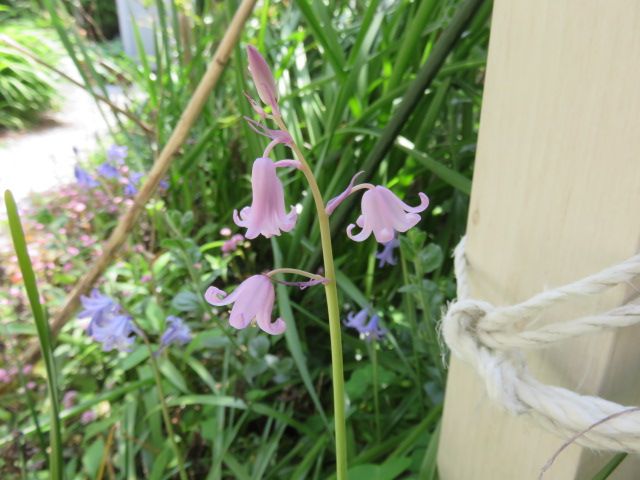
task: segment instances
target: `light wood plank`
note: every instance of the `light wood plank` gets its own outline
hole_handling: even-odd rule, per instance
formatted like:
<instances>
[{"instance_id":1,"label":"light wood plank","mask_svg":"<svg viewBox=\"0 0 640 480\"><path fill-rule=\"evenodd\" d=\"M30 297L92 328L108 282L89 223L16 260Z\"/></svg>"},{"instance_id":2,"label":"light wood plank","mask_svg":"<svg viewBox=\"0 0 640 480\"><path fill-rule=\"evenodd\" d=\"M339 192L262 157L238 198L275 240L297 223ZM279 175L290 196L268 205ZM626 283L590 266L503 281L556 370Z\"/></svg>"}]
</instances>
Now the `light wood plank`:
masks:
<instances>
[{"instance_id":1,"label":"light wood plank","mask_svg":"<svg viewBox=\"0 0 640 480\"><path fill-rule=\"evenodd\" d=\"M499 0L495 2L480 134L468 225L467 253L472 266L471 281L473 296L497 304L513 304L547 288L573 281L637 253L640 239L640 2L633 0ZM439 468L442 479L532 479L564 441L540 429L526 418L511 416L490 402L473 368L452 358L448 381L439 456ZM543 381L628 404L640 404L640 328L630 328L619 332L586 337L528 356L533 373ZM590 452L573 445L562 455L546 478L551 479L589 478L611 456ZM540 321L547 322L611 308L638 294L639 282L634 287L613 289L610 293L552 310ZM640 464L632 458L616 478L640 478Z\"/></svg>"}]
</instances>

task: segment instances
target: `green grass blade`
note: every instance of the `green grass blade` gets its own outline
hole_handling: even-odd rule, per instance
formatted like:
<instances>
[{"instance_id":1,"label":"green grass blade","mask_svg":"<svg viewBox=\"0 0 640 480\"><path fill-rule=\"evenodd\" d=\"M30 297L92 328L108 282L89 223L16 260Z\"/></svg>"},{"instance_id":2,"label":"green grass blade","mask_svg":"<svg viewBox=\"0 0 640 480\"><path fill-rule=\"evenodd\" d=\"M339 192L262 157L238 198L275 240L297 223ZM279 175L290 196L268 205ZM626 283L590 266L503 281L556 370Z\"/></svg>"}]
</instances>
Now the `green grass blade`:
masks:
<instances>
[{"instance_id":1,"label":"green grass blade","mask_svg":"<svg viewBox=\"0 0 640 480\"><path fill-rule=\"evenodd\" d=\"M593 480L605 480L610 477L610 476L628 455L626 452L622 452L615 455L593 478Z\"/></svg>"},{"instance_id":2,"label":"green grass blade","mask_svg":"<svg viewBox=\"0 0 640 480\"><path fill-rule=\"evenodd\" d=\"M63 457L57 380L49 325L40 302L40 297L34 272L28 252L23 230L15 201L11 192L7 190L4 197L12 240L19 264L35 323L46 369L48 389L51 406L50 455L50 477L54 480L63 479Z\"/></svg>"}]
</instances>

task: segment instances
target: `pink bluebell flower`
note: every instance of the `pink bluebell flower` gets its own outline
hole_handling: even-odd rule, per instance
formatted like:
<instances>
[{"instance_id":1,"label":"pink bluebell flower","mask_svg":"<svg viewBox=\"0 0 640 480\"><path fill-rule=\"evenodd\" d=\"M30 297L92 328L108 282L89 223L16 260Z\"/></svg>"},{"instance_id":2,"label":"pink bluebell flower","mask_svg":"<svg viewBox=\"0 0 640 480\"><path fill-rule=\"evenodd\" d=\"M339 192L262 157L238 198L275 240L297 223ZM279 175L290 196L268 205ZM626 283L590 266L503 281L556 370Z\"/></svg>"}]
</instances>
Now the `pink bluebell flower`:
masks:
<instances>
[{"instance_id":1,"label":"pink bluebell flower","mask_svg":"<svg viewBox=\"0 0 640 480\"><path fill-rule=\"evenodd\" d=\"M235 234L229 239L225 241L221 248L221 251L226 254L230 253L238 248L239 245L243 243L245 239L243 235L239 234Z\"/></svg>"},{"instance_id":2,"label":"pink bluebell flower","mask_svg":"<svg viewBox=\"0 0 640 480\"><path fill-rule=\"evenodd\" d=\"M396 265L397 261L394 255L395 248L400 247L399 239L395 238L390 241L383 244L383 248L380 252L376 254L376 257L379 261L378 267L381 268L387 265Z\"/></svg>"},{"instance_id":3,"label":"pink bluebell flower","mask_svg":"<svg viewBox=\"0 0 640 480\"><path fill-rule=\"evenodd\" d=\"M0 368L0 383L10 383L13 379L12 374L11 376L10 372L3 368Z\"/></svg>"},{"instance_id":4,"label":"pink bluebell flower","mask_svg":"<svg viewBox=\"0 0 640 480\"><path fill-rule=\"evenodd\" d=\"M85 188L94 188L100 185L87 171L80 167L77 164L74 168L74 175L79 185Z\"/></svg>"},{"instance_id":5,"label":"pink bluebell flower","mask_svg":"<svg viewBox=\"0 0 640 480\"><path fill-rule=\"evenodd\" d=\"M114 144L108 148L107 153L107 158L110 162L114 162L120 165L124 164L124 161L128 155L128 147Z\"/></svg>"},{"instance_id":6,"label":"pink bluebell flower","mask_svg":"<svg viewBox=\"0 0 640 480\"><path fill-rule=\"evenodd\" d=\"M75 390L69 390L63 395L62 404L65 409L67 409L72 408L75 404L78 394L79 393Z\"/></svg>"},{"instance_id":7,"label":"pink bluebell flower","mask_svg":"<svg viewBox=\"0 0 640 480\"><path fill-rule=\"evenodd\" d=\"M274 114L279 115L277 87L271 70L265 60L255 47L249 45L247 48L249 66L249 70L255 85L259 97L263 103L271 107Z\"/></svg>"},{"instance_id":8,"label":"pink bluebell flower","mask_svg":"<svg viewBox=\"0 0 640 480\"><path fill-rule=\"evenodd\" d=\"M243 329L255 322L264 332L274 335L282 334L286 328L285 320L278 318L272 323L272 314L275 298L275 292L271 280L265 275L258 274L250 277L241 283L228 297L225 292L212 286L208 288L205 294L205 301L214 306L222 306L234 303L230 316L229 324L236 329Z\"/></svg>"},{"instance_id":9,"label":"pink bluebell flower","mask_svg":"<svg viewBox=\"0 0 640 480\"><path fill-rule=\"evenodd\" d=\"M362 214L358 217L356 224L363 230L355 236L351 234L356 225L350 224L347 228L347 234L352 240L360 242L365 240L373 233L377 241L384 244L393 240L397 232L405 232L417 224L421 218L418 214L426 209L429 204L429 198L421 191L419 195L421 202L418 206L412 207L401 201L395 194L385 187L365 183L354 186L355 179L360 173L354 176L346 190L328 202L326 208L327 213L331 214L339 204L351 194L359 190L366 189L361 201Z\"/></svg>"},{"instance_id":10,"label":"pink bluebell flower","mask_svg":"<svg viewBox=\"0 0 640 480\"><path fill-rule=\"evenodd\" d=\"M364 194L361 201L362 214L358 217L356 224L363 230L355 236L351 233L355 225L351 223L347 228L347 234L353 241L362 241L367 239L372 232L379 243L390 242L394 237L396 232L405 232L417 224L421 219L419 213L425 210L429 204L429 199L423 192L418 193L422 202L416 207L412 207L403 202L387 188L380 186L376 186L367 190Z\"/></svg>"},{"instance_id":11,"label":"pink bluebell flower","mask_svg":"<svg viewBox=\"0 0 640 480\"><path fill-rule=\"evenodd\" d=\"M88 410L84 412L83 412L80 418L80 420L81 424L86 425L92 422L97 418L97 414L92 410Z\"/></svg>"},{"instance_id":12,"label":"pink bluebell flower","mask_svg":"<svg viewBox=\"0 0 640 480\"><path fill-rule=\"evenodd\" d=\"M282 162L273 162L268 158L262 157L255 160L252 171L252 183L253 197L251 206L242 208L239 215L236 209L233 213L233 218L236 225L246 228L245 238L252 239L261 234L267 238L280 235L281 231L288 232L294 228L297 218L296 210L292 207L291 211L287 214L285 210L283 185L276 174L276 166L293 166Z\"/></svg>"},{"instance_id":13,"label":"pink bluebell flower","mask_svg":"<svg viewBox=\"0 0 640 480\"><path fill-rule=\"evenodd\" d=\"M168 325L161 338L161 343L164 348L171 344L185 345L190 342L192 338L190 329L179 316L170 316L166 318Z\"/></svg>"}]
</instances>

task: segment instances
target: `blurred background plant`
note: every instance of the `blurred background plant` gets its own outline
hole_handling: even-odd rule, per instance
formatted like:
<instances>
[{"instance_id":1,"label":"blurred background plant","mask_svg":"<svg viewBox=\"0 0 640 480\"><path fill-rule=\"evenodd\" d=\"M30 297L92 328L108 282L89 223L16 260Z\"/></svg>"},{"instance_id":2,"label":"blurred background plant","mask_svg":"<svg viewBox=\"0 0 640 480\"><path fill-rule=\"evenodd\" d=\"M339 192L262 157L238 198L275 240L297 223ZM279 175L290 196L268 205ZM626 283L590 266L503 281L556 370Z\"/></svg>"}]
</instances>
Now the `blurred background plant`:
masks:
<instances>
[{"instance_id":1,"label":"blurred background plant","mask_svg":"<svg viewBox=\"0 0 640 480\"><path fill-rule=\"evenodd\" d=\"M283 337L268 337L253 328L238 332L229 328L225 310L212 310L201 297L208 285L230 289L252 273L286 265L317 272L320 258L309 197L289 175L283 176L288 199L300 199L301 215L292 235L247 242L232 222L230 212L249 203L251 162L264 148L242 118L253 114L243 95L250 88L243 46L252 42L274 67L283 111L297 141L305 146L326 200L342 190L355 171L366 170L373 182L389 186L411 205L424 190L432 201L418 230L401 236L395 265L380 266L375 242L353 243L343 234L347 223L355 221L353 210L345 206L332 217L343 317L362 311L380 317L381 338L345 326L343 337L348 398L350 478L436 478L435 459L444 382L444 355L437 340L437 321L444 302L455 294L449 254L465 229L489 31L491 2L461 0L372 2L263 1L259 2L222 79L173 163L164 187L148 205L124 251L97 286L124 306L157 345L169 315L180 315L192 328L193 340L184 347L168 349L157 358L174 427L191 478L330 478L332 471L330 352L322 291L277 287L277 306L289 329ZM77 67L87 90L108 98L110 85L117 82L130 96L126 107L149 131L115 110L110 134L91 158L82 158L78 182L35 198L22 208L27 238L47 311L55 312L96 254L179 119L238 2L151 2L158 15L151 49L136 62L122 54L118 42L100 43L109 36L98 11L110 2L44 2L44 16ZM163 426L147 350L138 340L131 353L104 352L85 334L82 321L74 320L63 329L54 351L62 397L71 398L62 411L65 470L68 478L173 478L178 466ZM1 272L0 471L21 479L36 472L46 479L45 431L49 428L43 369L38 363L22 376L17 358L35 332L13 255L5 244ZM457 12L466 8L474 15L454 48L443 48ZM138 52L144 51L142 34L134 21L131 26ZM129 148L119 164L112 143ZM103 35L93 33L84 21L100 26ZM425 65L432 65L434 76L425 75ZM284 159L284 148L274 155Z\"/></svg>"},{"instance_id":2,"label":"blurred background plant","mask_svg":"<svg viewBox=\"0 0 640 480\"><path fill-rule=\"evenodd\" d=\"M41 114L54 107L56 102L56 88L55 79L51 73L31 59L0 43L0 129L22 129L36 122ZM38 15L36 7L28 1L19 1L13 2L1 1L0 6L0 38L6 37L25 46L40 56L54 62L56 57L60 55L60 47L47 23Z\"/></svg>"}]
</instances>

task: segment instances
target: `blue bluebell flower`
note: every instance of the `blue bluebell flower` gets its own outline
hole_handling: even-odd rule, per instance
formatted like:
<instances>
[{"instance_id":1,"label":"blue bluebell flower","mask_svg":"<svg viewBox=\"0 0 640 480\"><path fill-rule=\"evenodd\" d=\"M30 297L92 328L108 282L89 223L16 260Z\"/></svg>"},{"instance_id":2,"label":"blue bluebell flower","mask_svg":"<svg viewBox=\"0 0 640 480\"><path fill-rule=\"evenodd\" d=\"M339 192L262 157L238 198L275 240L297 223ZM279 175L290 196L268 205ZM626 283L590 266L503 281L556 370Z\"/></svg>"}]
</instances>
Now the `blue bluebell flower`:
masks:
<instances>
[{"instance_id":1,"label":"blue bluebell flower","mask_svg":"<svg viewBox=\"0 0 640 480\"><path fill-rule=\"evenodd\" d=\"M168 325L161 338L161 343L163 347L166 347L173 343L180 345L184 345L191 341L192 337L190 329L181 318L174 316L170 316L166 318Z\"/></svg>"},{"instance_id":2,"label":"blue bluebell flower","mask_svg":"<svg viewBox=\"0 0 640 480\"><path fill-rule=\"evenodd\" d=\"M377 340L383 337L387 332L387 330L379 326L380 318L374 313L369 320L369 309L365 308L354 314L352 311L347 317L347 321L344 322L345 326L356 330L367 340Z\"/></svg>"},{"instance_id":3,"label":"blue bluebell flower","mask_svg":"<svg viewBox=\"0 0 640 480\"><path fill-rule=\"evenodd\" d=\"M82 318L89 316L90 320L87 330L88 335L94 340L103 344L103 351L109 351L115 349L122 351L129 351L131 346L135 340L135 329L131 317L126 315L121 312L121 307L109 297L94 289L90 297L82 296L81 299L84 309L78 316Z\"/></svg>"},{"instance_id":4,"label":"blue bluebell flower","mask_svg":"<svg viewBox=\"0 0 640 480\"><path fill-rule=\"evenodd\" d=\"M94 340L103 344L103 351L110 351L114 349L121 351L130 351L131 346L135 340L135 331L131 317L123 314L116 314L104 317L100 320L92 320L88 327L87 332Z\"/></svg>"},{"instance_id":5,"label":"blue bluebell flower","mask_svg":"<svg viewBox=\"0 0 640 480\"><path fill-rule=\"evenodd\" d=\"M132 196L136 195L138 191L137 186L144 174L139 172L135 172L130 175L127 183L124 188L124 194L128 196Z\"/></svg>"},{"instance_id":6,"label":"blue bluebell flower","mask_svg":"<svg viewBox=\"0 0 640 480\"><path fill-rule=\"evenodd\" d=\"M107 296L100 293L97 289L93 289L90 296L81 296L81 302L84 308L78 316L82 318L90 317L91 319L100 321L102 318L113 314L119 311L120 307L114 300Z\"/></svg>"},{"instance_id":7,"label":"blue bluebell flower","mask_svg":"<svg viewBox=\"0 0 640 480\"><path fill-rule=\"evenodd\" d=\"M106 178L111 178L111 179L119 177L119 172L117 168L108 162L104 162L98 167L97 172L102 176Z\"/></svg>"},{"instance_id":8,"label":"blue bluebell flower","mask_svg":"<svg viewBox=\"0 0 640 480\"><path fill-rule=\"evenodd\" d=\"M108 148L107 153L107 158L110 162L114 162L120 165L122 165L125 159L128 155L128 147L114 144Z\"/></svg>"},{"instance_id":9,"label":"blue bluebell flower","mask_svg":"<svg viewBox=\"0 0 640 480\"><path fill-rule=\"evenodd\" d=\"M396 237L390 241L383 244L383 250L377 254L376 258L380 260L378 267L381 268L387 265L396 265L397 261L394 255L395 248L399 247L400 243L398 239Z\"/></svg>"},{"instance_id":10,"label":"blue bluebell flower","mask_svg":"<svg viewBox=\"0 0 640 480\"><path fill-rule=\"evenodd\" d=\"M100 185L87 171L83 169L77 164L74 168L74 175L79 185L86 188L94 188Z\"/></svg>"}]
</instances>

